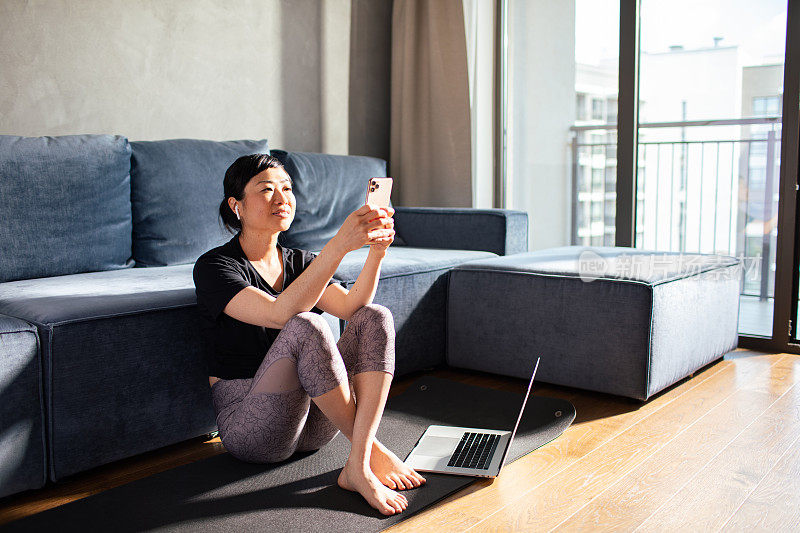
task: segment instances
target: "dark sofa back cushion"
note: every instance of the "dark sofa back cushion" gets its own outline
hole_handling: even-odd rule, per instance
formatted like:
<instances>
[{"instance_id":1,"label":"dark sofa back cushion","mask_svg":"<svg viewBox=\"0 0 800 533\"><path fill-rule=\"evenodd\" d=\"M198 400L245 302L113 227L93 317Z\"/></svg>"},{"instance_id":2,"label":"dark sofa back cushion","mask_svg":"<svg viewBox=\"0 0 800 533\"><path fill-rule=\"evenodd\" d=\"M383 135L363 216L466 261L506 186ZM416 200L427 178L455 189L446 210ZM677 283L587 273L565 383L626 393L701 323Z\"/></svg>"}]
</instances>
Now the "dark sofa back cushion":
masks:
<instances>
[{"instance_id":1,"label":"dark sofa back cushion","mask_svg":"<svg viewBox=\"0 0 800 533\"><path fill-rule=\"evenodd\" d=\"M54 137L34 137L0 136L0 282L86 272L124 268L131 265L130 146L125 137L106 135L75 135Z\"/></svg>"},{"instance_id":2,"label":"dark sofa back cushion","mask_svg":"<svg viewBox=\"0 0 800 533\"><path fill-rule=\"evenodd\" d=\"M280 236L280 243L287 247L318 251L333 237L347 216L365 203L366 189L369 177L386 177L386 162L381 159L363 156L347 156L272 150L271 154L280 160L293 181L293 188L296 199L296 215L289 230Z\"/></svg>"},{"instance_id":3,"label":"dark sofa back cushion","mask_svg":"<svg viewBox=\"0 0 800 533\"><path fill-rule=\"evenodd\" d=\"M230 240L231 236L221 225L218 215L219 205L223 198L223 178L228 167L240 156L255 153L268 153L267 141L242 140L222 142L188 139L132 142L131 195L133 215L133 256L137 266L162 266L194 262L203 253Z\"/></svg>"}]
</instances>

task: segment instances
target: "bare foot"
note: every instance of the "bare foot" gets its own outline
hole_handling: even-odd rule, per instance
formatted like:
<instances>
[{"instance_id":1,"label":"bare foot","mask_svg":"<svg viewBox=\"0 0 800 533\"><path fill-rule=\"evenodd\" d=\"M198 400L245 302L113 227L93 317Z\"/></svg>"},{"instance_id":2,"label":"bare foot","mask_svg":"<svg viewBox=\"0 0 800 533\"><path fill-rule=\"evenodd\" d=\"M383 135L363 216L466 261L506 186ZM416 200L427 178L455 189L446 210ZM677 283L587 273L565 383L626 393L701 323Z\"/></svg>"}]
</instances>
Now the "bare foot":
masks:
<instances>
[{"instance_id":1,"label":"bare foot","mask_svg":"<svg viewBox=\"0 0 800 533\"><path fill-rule=\"evenodd\" d=\"M426 482L425 478L404 463L392 452L381 443L375 439L372 449L370 460L370 468L379 481L391 489L400 490L404 490L418 487Z\"/></svg>"},{"instance_id":2,"label":"bare foot","mask_svg":"<svg viewBox=\"0 0 800 533\"><path fill-rule=\"evenodd\" d=\"M386 516L402 512L409 505L405 496L385 487L369 469L363 469L357 465L348 461L338 477L337 483L342 488L360 493L370 505Z\"/></svg>"}]
</instances>

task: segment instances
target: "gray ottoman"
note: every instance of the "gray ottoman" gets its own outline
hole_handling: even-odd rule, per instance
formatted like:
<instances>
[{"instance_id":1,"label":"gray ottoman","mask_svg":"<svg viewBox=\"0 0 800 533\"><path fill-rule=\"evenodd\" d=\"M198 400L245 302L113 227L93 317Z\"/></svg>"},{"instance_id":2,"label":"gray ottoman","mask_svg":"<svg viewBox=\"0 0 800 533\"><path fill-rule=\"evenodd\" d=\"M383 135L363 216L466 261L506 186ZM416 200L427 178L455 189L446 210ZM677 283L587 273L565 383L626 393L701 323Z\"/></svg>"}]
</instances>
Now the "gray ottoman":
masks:
<instances>
[{"instance_id":1,"label":"gray ottoman","mask_svg":"<svg viewBox=\"0 0 800 533\"><path fill-rule=\"evenodd\" d=\"M529 378L536 356L542 356L536 380L645 400L737 347L738 304L743 269L736 258L726 256L653 252L627 248L563 247L464 263L451 271L448 286L447 363L452 366L524 378Z\"/></svg>"}]
</instances>

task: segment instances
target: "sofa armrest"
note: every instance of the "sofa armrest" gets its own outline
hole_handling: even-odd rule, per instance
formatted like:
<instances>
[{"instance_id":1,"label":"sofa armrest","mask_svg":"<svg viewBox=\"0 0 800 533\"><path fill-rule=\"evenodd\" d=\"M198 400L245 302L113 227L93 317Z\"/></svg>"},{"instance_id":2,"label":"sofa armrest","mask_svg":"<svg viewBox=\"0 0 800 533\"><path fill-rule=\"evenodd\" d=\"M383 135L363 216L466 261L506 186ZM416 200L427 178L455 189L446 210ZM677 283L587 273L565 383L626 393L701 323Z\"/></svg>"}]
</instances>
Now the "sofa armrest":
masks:
<instances>
[{"instance_id":1,"label":"sofa armrest","mask_svg":"<svg viewBox=\"0 0 800 533\"><path fill-rule=\"evenodd\" d=\"M396 233L406 245L415 247L490 251L502 256L528 251L528 216L526 212L504 209L451 208L421 207L397 207L394 216Z\"/></svg>"}]
</instances>

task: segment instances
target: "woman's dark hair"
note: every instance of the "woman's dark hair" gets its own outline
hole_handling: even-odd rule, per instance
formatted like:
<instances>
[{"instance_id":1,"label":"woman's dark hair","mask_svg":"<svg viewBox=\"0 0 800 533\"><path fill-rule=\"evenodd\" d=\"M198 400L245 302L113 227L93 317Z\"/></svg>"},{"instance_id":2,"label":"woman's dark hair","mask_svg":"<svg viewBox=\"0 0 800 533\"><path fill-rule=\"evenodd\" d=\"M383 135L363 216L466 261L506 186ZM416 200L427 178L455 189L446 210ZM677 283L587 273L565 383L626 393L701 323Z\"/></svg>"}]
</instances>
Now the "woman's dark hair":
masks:
<instances>
[{"instance_id":1,"label":"woman's dark hair","mask_svg":"<svg viewBox=\"0 0 800 533\"><path fill-rule=\"evenodd\" d=\"M228 198L232 197L238 200L242 200L245 188L251 179L268 168L283 168L281 162L276 158L268 154L253 154L240 157L230 165L225 174L223 183L224 189L224 197L219 208L219 213L222 223L227 230L234 234L242 228L241 223L231 209L228 203Z\"/></svg>"}]
</instances>

